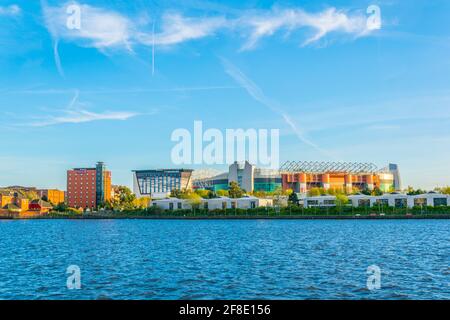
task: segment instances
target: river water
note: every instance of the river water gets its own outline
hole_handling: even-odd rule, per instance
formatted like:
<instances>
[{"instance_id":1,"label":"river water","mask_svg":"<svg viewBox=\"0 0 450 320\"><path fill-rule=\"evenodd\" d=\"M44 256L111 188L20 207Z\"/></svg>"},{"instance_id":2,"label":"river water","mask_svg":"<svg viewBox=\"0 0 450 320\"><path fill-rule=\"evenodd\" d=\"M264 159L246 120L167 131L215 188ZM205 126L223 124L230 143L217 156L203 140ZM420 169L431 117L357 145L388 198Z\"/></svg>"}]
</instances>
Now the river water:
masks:
<instances>
[{"instance_id":1,"label":"river water","mask_svg":"<svg viewBox=\"0 0 450 320\"><path fill-rule=\"evenodd\" d=\"M450 299L450 220L193 220L0 220L0 299ZM67 278L73 279L77 274L65 273L70 265L80 269L80 289L67 289ZM374 274L366 272L369 266L375 266L382 272L375 282L381 285L369 290L367 284L368 277L373 280ZM69 280L69 286L77 283Z\"/></svg>"}]
</instances>

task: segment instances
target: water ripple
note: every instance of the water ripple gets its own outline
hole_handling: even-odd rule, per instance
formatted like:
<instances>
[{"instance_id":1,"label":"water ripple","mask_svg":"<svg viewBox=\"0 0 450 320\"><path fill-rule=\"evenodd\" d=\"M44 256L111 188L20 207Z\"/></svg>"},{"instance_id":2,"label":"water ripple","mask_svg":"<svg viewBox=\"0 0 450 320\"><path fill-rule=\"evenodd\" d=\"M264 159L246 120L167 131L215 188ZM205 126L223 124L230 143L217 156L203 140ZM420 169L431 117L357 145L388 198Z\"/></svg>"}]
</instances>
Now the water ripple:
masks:
<instances>
[{"instance_id":1,"label":"water ripple","mask_svg":"<svg viewBox=\"0 0 450 320\"><path fill-rule=\"evenodd\" d=\"M38 220L34 221L0 221L0 234L2 238L0 249L0 299L398 299L450 299L450 220L401 220L341 221L323 220L307 221L261 220L239 221L202 220L196 221L166 220L103 220L97 221ZM66 289L66 267L77 264L81 269L81 290ZM381 267L381 289L372 291L366 288L367 268L370 264Z\"/></svg>"}]
</instances>

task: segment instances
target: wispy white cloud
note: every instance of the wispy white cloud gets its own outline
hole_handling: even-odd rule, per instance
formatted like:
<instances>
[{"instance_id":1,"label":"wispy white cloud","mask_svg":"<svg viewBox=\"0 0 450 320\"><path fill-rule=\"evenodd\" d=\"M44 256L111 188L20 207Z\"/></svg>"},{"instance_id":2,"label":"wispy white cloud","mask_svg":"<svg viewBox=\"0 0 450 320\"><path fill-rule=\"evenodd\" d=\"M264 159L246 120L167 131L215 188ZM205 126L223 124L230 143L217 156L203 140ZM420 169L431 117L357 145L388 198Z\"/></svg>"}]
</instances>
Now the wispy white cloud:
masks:
<instances>
[{"instance_id":1,"label":"wispy white cloud","mask_svg":"<svg viewBox=\"0 0 450 320\"><path fill-rule=\"evenodd\" d=\"M37 127L41 127L61 124L70 123L75 124L95 121L110 120L121 120L123 121L138 115L138 113L128 112L104 112L100 113L90 112L86 110L81 110L77 111L65 111L66 115L58 117L52 117L35 122L31 123L30 126Z\"/></svg>"},{"instance_id":2,"label":"wispy white cloud","mask_svg":"<svg viewBox=\"0 0 450 320\"><path fill-rule=\"evenodd\" d=\"M16 16L20 14L21 12L21 8L17 5L13 4L15 5L4 6L0 6L0 16Z\"/></svg>"},{"instance_id":3,"label":"wispy white cloud","mask_svg":"<svg viewBox=\"0 0 450 320\"><path fill-rule=\"evenodd\" d=\"M263 12L246 15L242 19L243 24L248 26L250 34L248 40L243 49L252 49L260 39L266 37L274 35L277 32L283 30L289 33L302 28L310 28L314 31L312 35L303 41L303 45L307 45L319 40L331 32L339 32L356 36L360 36L367 35L370 31L367 27L367 17L363 14L352 14L332 7L316 13L309 13L301 9L274 9L268 12Z\"/></svg>"},{"instance_id":4,"label":"wispy white cloud","mask_svg":"<svg viewBox=\"0 0 450 320\"><path fill-rule=\"evenodd\" d=\"M192 40L204 38L213 34L227 25L227 20L223 17L220 16L216 17L195 18L185 17L178 13L172 13L170 14L165 14L162 18L162 25L161 32L155 34L141 33L137 35L137 40L144 44L151 45L153 44L166 46L173 45Z\"/></svg>"},{"instance_id":5,"label":"wispy white cloud","mask_svg":"<svg viewBox=\"0 0 450 320\"><path fill-rule=\"evenodd\" d=\"M59 44L59 40L57 38L53 40L53 51L55 63L56 66L59 74L63 77L64 77L64 71L62 66L58 48Z\"/></svg>"},{"instance_id":6,"label":"wispy white cloud","mask_svg":"<svg viewBox=\"0 0 450 320\"><path fill-rule=\"evenodd\" d=\"M304 136L302 131L285 111L281 107L278 103L268 98L260 88L249 78L239 69L233 64L225 58L221 58L224 68L226 73L234 79L242 88L246 90L249 95L255 100L275 113L281 116L283 120L291 129L295 134L300 141L308 145L323 154L330 158L334 158L330 153L323 149L313 142Z\"/></svg>"},{"instance_id":7,"label":"wispy white cloud","mask_svg":"<svg viewBox=\"0 0 450 320\"><path fill-rule=\"evenodd\" d=\"M65 76L58 49L60 41L70 41L86 47L92 47L104 52L108 49L119 49L133 53L134 46L141 46L152 47L152 69L154 74L154 46L174 46L185 42L202 39L221 33L231 34L236 33L244 38L245 42L241 49L246 50L254 49L260 40L284 31L284 36L288 37L299 29L312 30L312 34L303 39L302 45L306 46L316 42L331 33L336 33L349 35L355 38L368 35L372 31L367 28L367 18L363 12L356 12L352 13L332 7L313 13L307 12L300 8L262 10L254 11L235 11L227 16L223 15L189 17L177 12L162 13L161 17L151 18L145 14L134 18L113 10L74 2L70 2L57 6L49 6L46 0L40 0L46 26L53 39L54 58L57 69L61 76ZM70 15L67 11L68 5L77 5L80 10L81 23L80 28L68 28L67 22Z\"/></svg>"},{"instance_id":8,"label":"wispy white cloud","mask_svg":"<svg viewBox=\"0 0 450 320\"><path fill-rule=\"evenodd\" d=\"M71 2L65 4L57 7L52 7L47 5L46 1L42 1L42 7L47 28L55 38L77 41L82 45L90 47L95 47L99 49L115 47L124 47L131 50L130 43L134 25L127 17L114 11L88 5ZM75 5L80 7L80 17L81 24L79 29L75 28L68 28L67 22L70 15L67 12L68 5Z\"/></svg>"},{"instance_id":9,"label":"wispy white cloud","mask_svg":"<svg viewBox=\"0 0 450 320\"><path fill-rule=\"evenodd\" d=\"M159 93L182 92L212 91L221 90L235 90L241 88L238 86L212 85L208 86L196 86L186 87L182 86L178 87L172 87L156 89L144 88L106 89L93 89L77 91L85 94L123 94L146 93ZM68 89L59 89L49 88L47 89L27 89L17 90L5 89L2 93L6 94L23 95L61 95L70 94L75 91Z\"/></svg>"},{"instance_id":10,"label":"wispy white cloud","mask_svg":"<svg viewBox=\"0 0 450 320\"><path fill-rule=\"evenodd\" d=\"M140 115L140 113L125 111L116 111L94 112L79 108L81 105L78 101L79 95L79 91L76 89L74 95L62 112L62 115L56 116L52 115L44 117L30 123L23 124L23 126L38 127L43 127L62 124L74 124L90 122L94 121L117 120L123 121ZM155 114L155 111L151 112Z\"/></svg>"},{"instance_id":11,"label":"wispy white cloud","mask_svg":"<svg viewBox=\"0 0 450 320\"><path fill-rule=\"evenodd\" d=\"M134 25L128 18L114 11L75 2L68 2L60 6L49 6L46 0L41 0L41 5L44 17L45 24L53 39L53 49L55 64L60 75L64 78L64 72L61 61L58 47L60 39L75 42L81 46L92 47L102 50L109 48L124 48L127 50L132 51L130 43L131 39L131 35ZM71 5L77 5L80 9L80 17L81 24L79 29L75 28L68 28L67 23L69 16L67 9Z\"/></svg>"},{"instance_id":12,"label":"wispy white cloud","mask_svg":"<svg viewBox=\"0 0 450 320\"><path fill-rule=\"evenodd\" d=\"M211 36L221 32L236 32L242 35L247 39L243 49L252 49L260 39L273 35L279 31L285 31L289 34L301 28L308 28L313 30L313 34L304 41L303 46L318 41L331 32L336 32L352 35L356 37L367 35L371 32L367 27L367 18L363 12L351 13L331 7L318 12L311 13L299 8L284 9L276 8L270 10L248 11L236 11L227 16L223 15L188 17L178 12L163 13L162 16L153 21L149 18L142 19L129 17L116 11L74 2L69 2L56 7L47 6L46 0L41 1L47 28L54 37L78 42L82 45L98 48L102 50L108 48L124 48L131 51L134 45L154 46L152 45L170 46ZM81 29L67 29L67 6L77 4L81 13ZM152 29L156 20L158 24L157 33Z\"/></svg>"}]
</instances>

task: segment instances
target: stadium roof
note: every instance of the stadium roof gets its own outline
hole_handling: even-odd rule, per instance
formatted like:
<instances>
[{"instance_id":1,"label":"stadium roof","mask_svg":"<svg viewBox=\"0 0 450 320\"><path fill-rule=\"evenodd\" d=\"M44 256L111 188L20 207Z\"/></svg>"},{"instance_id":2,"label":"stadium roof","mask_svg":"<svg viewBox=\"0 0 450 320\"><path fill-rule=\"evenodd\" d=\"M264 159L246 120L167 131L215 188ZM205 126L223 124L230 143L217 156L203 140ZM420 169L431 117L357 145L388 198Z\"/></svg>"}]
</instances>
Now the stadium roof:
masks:
<instances>
[{"instance_id":1,"label":"stadium roof","mask_svg":"<svg viewBox=\"0 0 450 320\"><path fill-rule=\"evenodd\" d=\"M344 162L331 162L309 161L286 161L280 168L280 172L295 173L293 172L314 173L326 173L333 172L353 174L370 173L379 172L377 166L372 163Z\"/></svg>"}]
</instances>

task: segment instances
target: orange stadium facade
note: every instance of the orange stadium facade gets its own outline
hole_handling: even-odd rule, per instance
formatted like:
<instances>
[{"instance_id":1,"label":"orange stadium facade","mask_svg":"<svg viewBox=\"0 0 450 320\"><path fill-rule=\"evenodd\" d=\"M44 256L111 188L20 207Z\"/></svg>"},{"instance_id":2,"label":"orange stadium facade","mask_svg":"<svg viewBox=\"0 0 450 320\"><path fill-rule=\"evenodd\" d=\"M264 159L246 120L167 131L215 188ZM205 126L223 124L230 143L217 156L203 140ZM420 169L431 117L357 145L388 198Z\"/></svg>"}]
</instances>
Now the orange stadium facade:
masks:
<instances>
[{"instance_id":1,"label":"orange stadium facade","mask_svg":"<svg viewBox=\"0 0 450 320\"><path fill-rule=\"evenodd\" d=\"M312 188L317 188L341 190L350 193L355 190L373 190L377 188L383 192L387 192L401 189L400 177L397 164L390 164L387 168L379 169L374 165L370 163L346 163L330 162L288 161L281 166L280 170L283 190L291 189L295 192L304 193L308 192Z\"/></svg>"}]
</instances>

